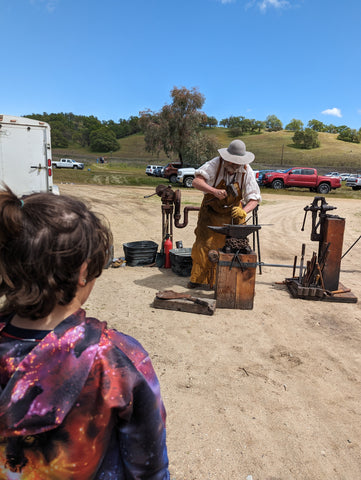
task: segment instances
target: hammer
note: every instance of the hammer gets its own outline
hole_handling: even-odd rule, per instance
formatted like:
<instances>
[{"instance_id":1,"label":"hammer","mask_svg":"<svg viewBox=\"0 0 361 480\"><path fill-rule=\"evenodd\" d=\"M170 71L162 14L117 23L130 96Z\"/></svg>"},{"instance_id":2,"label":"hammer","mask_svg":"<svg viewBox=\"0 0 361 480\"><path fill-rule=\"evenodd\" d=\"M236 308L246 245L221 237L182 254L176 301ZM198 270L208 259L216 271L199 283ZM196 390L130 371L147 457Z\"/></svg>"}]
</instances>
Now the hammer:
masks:
<instances>
[{"instance_id":1,"label":"hammer","mask_svg":"<svg viewBox=\"0 0 361 480\"><path fill-rule=\"evenodd\" d=\"M228 196L237 197L238 193L237 189L235 185L236 184L230 184L226 186L226 189Z\"/></svg>"}]
</instances>

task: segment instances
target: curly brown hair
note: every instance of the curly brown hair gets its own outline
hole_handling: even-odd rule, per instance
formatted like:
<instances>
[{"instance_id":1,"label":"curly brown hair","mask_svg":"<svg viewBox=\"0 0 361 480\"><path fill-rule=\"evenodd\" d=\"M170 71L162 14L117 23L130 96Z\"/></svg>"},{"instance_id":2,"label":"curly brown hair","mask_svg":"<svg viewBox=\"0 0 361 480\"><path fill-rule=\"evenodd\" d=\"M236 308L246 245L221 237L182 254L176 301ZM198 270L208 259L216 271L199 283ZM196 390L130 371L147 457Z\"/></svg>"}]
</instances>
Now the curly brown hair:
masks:
<instances>
[{"instance_id":1,"label":"curly brown hair","mask_svg":"<svg viewBox=\"0 0 361 480\"><path fill-rule=\"evenodd\" d=\"M0 297L5 297L0 313L16 313L22 317L37 319L47 316L57 304L66 305L71 302L76 293L80 269L83 262L88 262L87 275L88 282L100 275L109 258L112 241L112 235L109 228L79 200L67 196L48 193L36 193L20 199L6 186L0 193Z\"/></svg>"}]
</instances>

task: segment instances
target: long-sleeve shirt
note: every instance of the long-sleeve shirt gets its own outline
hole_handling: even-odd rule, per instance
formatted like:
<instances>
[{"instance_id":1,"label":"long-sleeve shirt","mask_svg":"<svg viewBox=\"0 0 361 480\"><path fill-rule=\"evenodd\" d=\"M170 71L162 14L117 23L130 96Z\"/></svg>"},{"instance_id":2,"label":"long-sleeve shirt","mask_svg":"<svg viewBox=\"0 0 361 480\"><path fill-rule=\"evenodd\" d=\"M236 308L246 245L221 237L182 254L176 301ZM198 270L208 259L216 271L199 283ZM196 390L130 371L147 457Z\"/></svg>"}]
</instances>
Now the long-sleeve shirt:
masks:
<instances>
[{"instance_id":1,"label":"long-sleeve shirt","mask_svg":"<svg viewBox=\"0 0 361 480\"><path fill-rule=\"evenodd\" d=\"M201 175L206 181L208 185L216 186L223 178L227 185L231 183L238 182L240 186L242 183L242 174L244 173L242 192L243 197L241 201L245 204L252 200L261 201L261 197L260 190L253 171L250 165L242 166L241 165L236 174L227 174L224 168L224 161L219 169L220 157L218 156L207 162L195 171L195 175Z\"/></svg>"},{"instance_id":2,"label":"long-sleeve shirt","mask_svg":"<svg viewBox=\"0 0 361 480\"><path fill-rule=\"evenodd\" d=\"M85 310L79 309L76 313L67 318L41 340L31 339L21 339L8 333L6 325L10 317L0 317L0 478L12 480L88 480L92 479L113 480L147 479L152 480L169 480L168 461L165 434L165 410L161 399L159 383L147 353L136 340L113 329L108 329L106 323L85 316Z\"/></svg>"}]
</instances>

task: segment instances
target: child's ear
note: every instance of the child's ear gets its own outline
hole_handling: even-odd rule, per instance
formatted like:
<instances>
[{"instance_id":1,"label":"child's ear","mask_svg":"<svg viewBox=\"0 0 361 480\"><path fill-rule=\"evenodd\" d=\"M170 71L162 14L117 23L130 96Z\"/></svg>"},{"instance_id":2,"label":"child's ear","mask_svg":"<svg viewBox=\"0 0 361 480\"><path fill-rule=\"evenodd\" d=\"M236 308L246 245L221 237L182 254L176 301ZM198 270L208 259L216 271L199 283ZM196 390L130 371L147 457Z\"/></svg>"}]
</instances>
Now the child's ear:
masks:
<instances>
[{"instance_id":1,"label":"child's ear","mask_svg":"<svg viewBox=\"0 0 361 480\"><path fill-rule=\"evenodd\" d=\"M80 268L78 280L78 285L81 286L85 286L87 282L88 266L88 262L84 262L81 266Z\"/></svg>"}]
</instances>

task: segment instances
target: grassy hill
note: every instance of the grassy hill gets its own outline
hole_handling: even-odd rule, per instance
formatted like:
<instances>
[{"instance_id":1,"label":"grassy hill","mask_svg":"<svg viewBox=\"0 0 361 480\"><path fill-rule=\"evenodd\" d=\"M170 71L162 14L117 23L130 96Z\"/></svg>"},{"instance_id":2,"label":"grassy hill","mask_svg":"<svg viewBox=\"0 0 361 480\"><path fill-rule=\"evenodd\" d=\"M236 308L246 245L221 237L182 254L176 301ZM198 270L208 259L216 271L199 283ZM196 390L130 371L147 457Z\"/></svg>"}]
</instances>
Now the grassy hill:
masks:
<instances>
[{"instance_id":1,"label":"grassy hill","mask_svg":"<svg viewBox=\"0 0 361 480\"><path fill-rule=\"evenodd\" d=\"M312 150L301 150L294 147L292 139L293 132L285 131L278 132L267 132L256 135L247 135L240 138L246 143L247 149L255 153L256 158L252 166L256 169L281 167L285 168L293 166L312 166L318 168L321 174L330 171L349 172L361 171L361 144L350 143L337 140L337 134L319 133L320 147ZM119 140L120 150L106 154L102 152L96 153L90 152L86 149L74 146L66 149L53 149L53 158L68 157L81 160L88 164L94 163L97 157L105 155L110 163L122 163L136 167L143 168L149 163L164 165L170 161L164 154L157 157L152 155L145 151L143 134L136 134ZM227 146L232 139L225 128L214 128L205 130L208 134L216 137L220 146Z\"/></svg>"}]
</instances>

